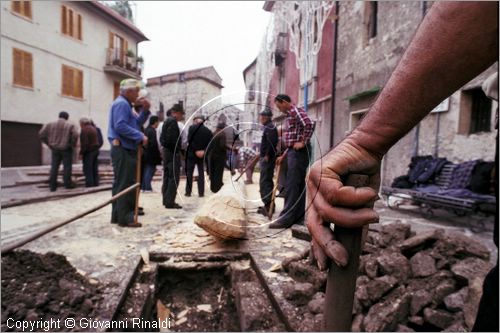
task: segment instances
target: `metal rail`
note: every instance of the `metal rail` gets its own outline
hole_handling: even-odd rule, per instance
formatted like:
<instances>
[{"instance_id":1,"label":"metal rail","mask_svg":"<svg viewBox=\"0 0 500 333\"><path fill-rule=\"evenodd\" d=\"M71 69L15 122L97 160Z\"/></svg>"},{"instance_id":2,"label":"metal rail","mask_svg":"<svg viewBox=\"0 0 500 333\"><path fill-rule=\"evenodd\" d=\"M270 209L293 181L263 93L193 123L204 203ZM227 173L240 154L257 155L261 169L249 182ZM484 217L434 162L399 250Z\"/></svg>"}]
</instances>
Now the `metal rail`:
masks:
<instances>
[{"instance_id":1,"label":"metal rail","mask_svg":"<svg viewBox=\"0 0 500 333\"><path fill-rule=\"evenodd\" d=\"M135 184L125 189L104 202L85 211L73 217L39 231L33 233L25 238L7 245L1 248L1 254L2 256L10 252L15 249L24 245L48 233L85 216L102 208L115 201L119 198L127 194L131 191L134 190L140 186L140 183L135 183Z\"/></svg>"}]
</instances>

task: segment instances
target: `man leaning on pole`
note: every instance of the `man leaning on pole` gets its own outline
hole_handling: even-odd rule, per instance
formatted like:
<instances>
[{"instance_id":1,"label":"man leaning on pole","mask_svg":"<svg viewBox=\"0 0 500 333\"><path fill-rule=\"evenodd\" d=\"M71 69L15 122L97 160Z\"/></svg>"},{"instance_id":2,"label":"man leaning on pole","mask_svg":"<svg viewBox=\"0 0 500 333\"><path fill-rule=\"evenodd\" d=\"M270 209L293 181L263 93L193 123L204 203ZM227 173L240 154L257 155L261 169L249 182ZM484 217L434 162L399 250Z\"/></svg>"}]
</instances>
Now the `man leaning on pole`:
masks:
<instances>
[{"instance_id":1,"label":"man leaning on pole","mask_svg":"<svg viewBox=\"0 0 500 333\"><path fill-rule=\"evenodd\" d=\"M148 118L150 112L146 107L138 114L133 111L133 103L137 100L142 84L140 81L133 79L126 79L120 82L120 94L113 103L110 110L109 117L108 138L111 145L111 157L113 168L114 178L112 192L113 196L136 182L135 178L137 163L137 152L139 144L147 145L148 139L141 131L141 127ZM116 223L120 226L125 227L138 227L143 226L139 223L134 223L134 212L136 197L136 191L132 191L116 200L112 205L112 212L111 223Z\"/></svg>"}]
</instances>

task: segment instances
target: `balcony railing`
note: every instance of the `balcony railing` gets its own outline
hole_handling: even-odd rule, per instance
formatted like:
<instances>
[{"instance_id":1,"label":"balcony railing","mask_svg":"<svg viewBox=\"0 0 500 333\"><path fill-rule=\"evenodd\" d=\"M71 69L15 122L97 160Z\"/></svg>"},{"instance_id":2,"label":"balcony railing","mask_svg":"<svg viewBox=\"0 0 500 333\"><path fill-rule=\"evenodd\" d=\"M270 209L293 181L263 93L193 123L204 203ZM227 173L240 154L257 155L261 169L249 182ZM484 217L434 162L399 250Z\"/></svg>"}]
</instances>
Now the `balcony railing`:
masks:
<instances>
[{"instance_id":1,"label":"balcony railing","mask_svg":"<svg viewBox=\"0 0 500 333\"><path fill-rule=\"evenodd\" d=\"M137 57L133 56L128 56L126 51L122 49L112 48L107 48L106 66L104 70L125 76L128 74L133 77L140 77L142 70L142 62L137 62Z\"/></svg>"}]
</instances>

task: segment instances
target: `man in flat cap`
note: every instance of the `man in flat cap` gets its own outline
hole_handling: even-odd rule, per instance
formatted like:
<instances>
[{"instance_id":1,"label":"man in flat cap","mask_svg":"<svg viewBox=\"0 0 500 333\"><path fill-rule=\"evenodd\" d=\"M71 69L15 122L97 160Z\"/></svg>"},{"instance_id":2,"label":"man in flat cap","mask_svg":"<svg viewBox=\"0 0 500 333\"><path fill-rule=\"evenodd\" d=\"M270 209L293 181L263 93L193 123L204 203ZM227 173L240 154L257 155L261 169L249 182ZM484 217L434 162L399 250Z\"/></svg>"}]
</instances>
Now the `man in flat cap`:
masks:
<instances>
[{"instance_id":1,"label":"man in flat cap","mask_svg":"<svg viewBox=\"0 0 500 333\"><path fill-rule=\"evenodd\" d=\"M72 161L73 149L76 145L78 138L78 132L75 126L68 121L70 115L65 111L60 111L58 120L47 124L43 126L39 133L39 139L51 149L52 155L51 169L50 173L49 184L50 191L53 192L57 190L57 179L59 167L62 161L64 170L63 179L65 188L69 189L75 186L71 181L72 169Z\"/></svg>"},{"instance_id":2,"label":"man in flat cap","mask_svg":"<svg viewBox=\"0 0 500 333\"><path fill-rule=\"evenodd\" d=\"M188 133L188 142L186 158L186 175L187 179L186 184L186 189L185 196L191 196L193 179L193 173L196 165L198 172L198 177L197 181L198 187L198 193L199 197L204 197L204 163L206 150L213 136L212 132L204 125L205 119L203 115L196 115L193 120L193 125L190 126Z\"/></svg>"},{"instance_id":3,"label":"man in flat cap","mask_svg":"<svg viewBox=\"0 0 500 333\"><path fill-rule=\"evenodd\" d=\"M278 134L276 126L272 121L272 112L267 108L260 112L259 120L263 128L263 134L261 139L260 152L260 178L259 182L261 199L265 206L259 208L258 212L268 217L272 198L272 191L274 190L273 177L276 159L276 152L278 141Z\"/></svg>"},{"instance_id":4,"label":"man in flat cap","mask_svg":"<svg viewBox=\"0 0 500 333\"><path fill-rule=\"evenodd\" d=\"M120 82L120 94L115 100L111 106L109 117L108 138L111 144L111 158L113 167L114 177L112 193L114 195L132 185L136 182L135 178L137 163L137 149L140 144L147 145L148 139L141 131L142 126L150 114L149 110L145 109L139 113L134 112L133 107L133 103L137 100L142 84L140 81L132 79L126 79ZM116 223L120 226L125 227L140 227L141 223L134 223L134 212L136 196L136 191L132 191L116 200L112 205L112 214L111 223Z\"/></svg>"},{"instance_id":5,"label":"man in flat cap","mask_svg":"<svg viewBox=\"0 0 500 333\"><path fill-rule=\"evenodd\" d=\"M180 165L181 161L180 156L182 141L180 137L180 132L178 122L183 120L185 112L180 104L174 104L167 114L170 114L163 123L160 138L160 142L163 149L163 163L164 171L162 188L163 204L167 209L180 209L183 207L175 202L180 176Z\"/></svg>"}]
</instances>

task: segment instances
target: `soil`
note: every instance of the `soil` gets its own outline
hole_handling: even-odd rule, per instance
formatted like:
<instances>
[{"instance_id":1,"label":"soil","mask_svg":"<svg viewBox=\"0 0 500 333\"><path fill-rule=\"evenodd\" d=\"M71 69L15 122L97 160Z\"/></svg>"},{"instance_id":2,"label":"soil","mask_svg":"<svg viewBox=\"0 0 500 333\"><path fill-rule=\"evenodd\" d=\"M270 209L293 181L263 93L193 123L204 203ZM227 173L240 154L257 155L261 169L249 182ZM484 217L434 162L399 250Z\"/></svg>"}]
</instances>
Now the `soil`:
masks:
<instances>
[{"instance_id":1,"label":"soil","mask_svg":"<svg viewBox=\"0 0 500 333\"><path fill-rule=\"evenodd\" d=\"M1 326L2 331L10 331L6 324L7 319L11 318L17 321L56 320L63 320L71 317L78 321L81 318L97 317L97 306L102 299L101 291L96 283L92 284L71 265L64 256L50 252L46 254L38 254L24 249L7 254L1 258L1 283L2 287L1 304L2 317ZM52 327L51 330L60 331L69 331L62 324L60 328Z\"/></svg>"},{"instance_id":2,"label":"soil","mask_svg":"<svg viewBox=\"0 0 500 333\"><path fill-rule=\"evenodd\" d=\"M176 271L174 274L160 274L160 280L158 286L157 299L161 300L165 306L171 310L173 314L177 315L187 309L186 320L180 318L175 318L175 324L171 326L174 331L240 331L237 312L231 290L230 272L225 269L215 269L211 270L193 271L183 270ZM210 304L211 311L198 310L198 306Z\"/></svg>"}]
</instances>

